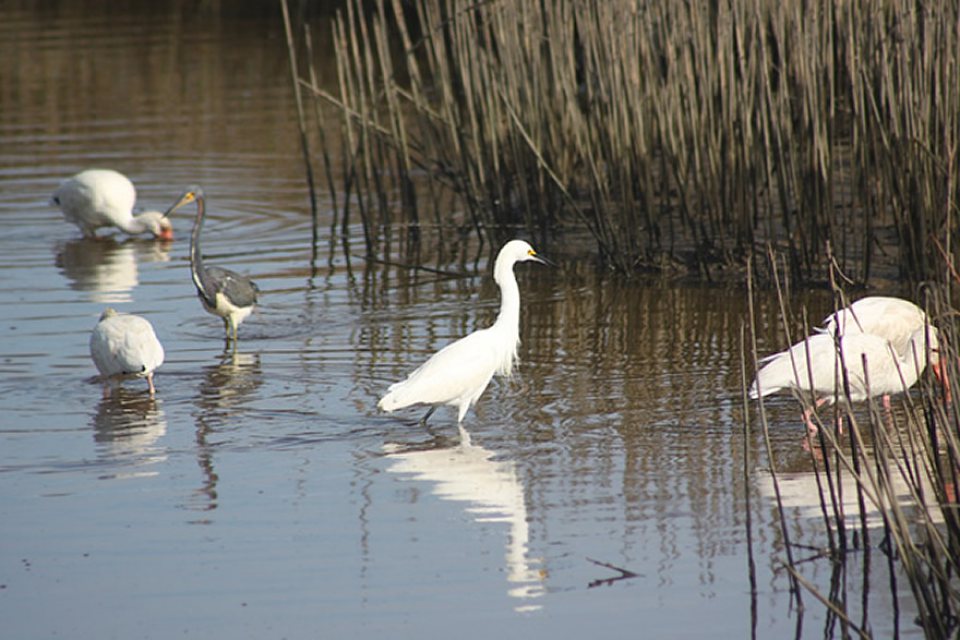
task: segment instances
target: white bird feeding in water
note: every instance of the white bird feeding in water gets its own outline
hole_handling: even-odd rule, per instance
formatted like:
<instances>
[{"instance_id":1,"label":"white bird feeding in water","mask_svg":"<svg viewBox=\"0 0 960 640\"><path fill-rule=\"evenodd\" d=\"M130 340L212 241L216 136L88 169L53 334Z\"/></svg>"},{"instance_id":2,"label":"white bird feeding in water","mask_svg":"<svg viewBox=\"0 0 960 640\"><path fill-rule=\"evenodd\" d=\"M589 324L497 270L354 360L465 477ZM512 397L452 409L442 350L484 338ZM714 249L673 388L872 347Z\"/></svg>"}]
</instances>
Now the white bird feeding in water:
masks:
<instances>
[{"instance_id":1,"label":"white bird feeding in water","mask_svg":"<svg viewBox=\"0 0 960 640\"><path fill-rule=\"evenodd\" d=\"M136 199L136 189L127 177L117 171L105 169L91 169L83 171L64 181L53 194L51 201L59 207L68 221L78 226L85 237L96 238L96 229L103 227L115 227L131 235L150 233L158 239L173 240L173 227L166 215L171 212L147 211L134 216L133 211Z\"/></svg>"},{"instance_id":2,"label":"white bird feeding in water","mask_svg":"<svg viewBox=\"0 0 960 640\"><path fill-rule=\"evenodd\" d=\"M462 423L465 414L483 393L495 373L506 376L511 374L519 342L520 293L512 267L518 262L533 261L547 264L526 241L512 240L501 249L495 262L494 277L501 291L501 305L499 315L492 326L474 332L444 347L402 381L390 386L388 392L377 404L380 409L389 412L416 404L432 405L421 421L423 425L439 404L458 407L458 424Z\"/></svg>"},{"instance_id":3,"label":"white bird feeding in water","mask_svg":"<svg viewBox=\"0 0 960 640\"><path fill-rule=\"evenodd\" d=\"M928 335L930 344L929 361L934 368L939 365L937 329L922 325L909 336L905 355L899 353L888 340L880 336L867 333L849 333L839 337L839 349L836 336L826 333L815 334L794 345L788 350L769 357L758 372L749 392L751 398L764 397L785 389L798 393L802 400L813 400L815 408L845 397L844 377L836 375L845 370L850 402L861 402L871 397L884 396L887 407L889 394L904 392L916 383L926 366L928 358L925 346ZM812 434L818 430L810 418L813 406L804 411L804 421Z\"/></svg>"},{"instance_id":4,"label":"white bird feeding in water","mask_svg":"<svg viewBox=\"0 0 960 640\"><path fill-rule=\"evenodd\" d=\"M831 334L849 335L855 333L865 333L879 336L888 340L899 355L907 355L910 348L910 341L914 332L928 324L927 316L921 308L909 301L894 297L873 296L863 298L827 317L824 322L824 330Z\"/></svg>"},{"instance_id":5,"label":"white bird feeding in water","mask_svg":"<svg viewBox=\"0 0 960 640\"><path fill-rule=\"evenodd\" d=\"M207 267L203 260L200 244L200 237L205 215L205 202L203 190L198 186L192 186L187 189L170 209L172 211L184 205L195 201L198 206L191 237L190 260L192 277L199 298L206 311L223 319L227 342L233 341L236 345L238 326L252 313L257 301L258 287L250 278L228 269L213 266Z\"/></svg>"},{"instance_id":6,"label":"white bird feeding in water","mask_svg":"<svg viewBox=\"0 0 960 640\"><path fill-rule=\"evenodd\" d=\"M832 335L849 335L857 333L871 334L887 339L900 357L912 362L912 338L916 332L929 325L927 316L923 309L911 302L900 298L880 296L869 296L861 299L827 317L824 322L824 331ZM949 387L945 368L937 359L931 359L931 368L944 387L947 396L949 399ZM883 397L884 406L889 408L890 404L889 395L885 393ZM920 359L925 357L921 352Z\"/></svg>"},{"instance_id":7,"label":"white bird feeding in water","mask_svg":"<svg viewBox=\"0 0 960 640\"><path fill-rule=\"evenodd\" d=\"M138 377L147 378L150 395L155 395L153 372L164 362L164 351L149 321L142 317L128 314L120 314L112 308L107 308L103 312L91 335L89 343L91 356L104 382L104 396L124 379Z\"/></svg>"}]
</instances>

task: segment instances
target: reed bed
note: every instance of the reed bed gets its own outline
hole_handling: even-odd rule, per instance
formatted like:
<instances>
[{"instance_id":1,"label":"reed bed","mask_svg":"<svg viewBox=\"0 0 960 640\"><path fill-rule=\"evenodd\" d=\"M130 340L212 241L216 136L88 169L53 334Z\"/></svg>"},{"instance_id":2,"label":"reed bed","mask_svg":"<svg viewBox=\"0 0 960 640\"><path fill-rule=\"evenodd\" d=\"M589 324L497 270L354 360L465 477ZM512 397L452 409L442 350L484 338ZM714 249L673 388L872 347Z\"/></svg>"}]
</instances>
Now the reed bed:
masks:
<instances>
[{"instance_id":1,"label":"reed bed","mask_svg":"<svg viewBox=\"0 0 960 640\"><path fill-rule=\"evenodd\" d=\"M346 168L338 182L328 181L344 224L357 212L369 254L386 253L396 232L417 248L425 236L442 245L472 232L492 241L523 231L541 241L586 239L606 264L625 272L683 269L707 275L754 260L758 276L770 274L763 247L773 246L786 256L793 280L826 279L828 244L844 269L862 283L878 272L928 279L940 265L931 248L931 234L954 231L958 197L960 104L960 4L948 2L919 3L905 0L860 0L796 3L760 0L634 2L419 0L347 0L331 32L337 76L336 87L318 85L309 49L294 71L308 98L339 108L339 122L317 121L317 130L339 127L345 144L339 154Z\"/></svg>"},{"instance_id":2,"label":"reed bed","mask_svg":"<svg viewBox=\"0 0 960 640\"><path fill-rule=\"evenodd\" d=\"M853 409L840 403L819 413L817 441L808 443L813 482L806 475L806 505L818 509L823 521L822 538L814 544L800 544L792 540L791 502L770 441L768 420L762 400L758 403L759 426L750 425L751 406L746 408L745 433L758 428L762 433L784 549L779 562L788 576L798 609L811 605L811 598L827 608L832 631L828 635L874 637L865 605L851 597L850 590L863 595L879 586L869 575L869 554L879 552L886 557L897 634L920 628L926 638L955 638L960 629L960 512L956 489L960 470L960 424L956 405L960 359L957 317L945 288L927 287L924 304L941 333L940 357L947 370L946 386L927 376L915 390L902 396L892 412L885 411L878 401ZM829 562L832 577L829 589L818 586L805 567L818 562ZM903 579L912 591L912 607L901 606L897 584ZM835 287L838 308L849 303L842 291ZM900 609L916 610L916 617L901 618ZM749 326L747 339L755 343L755 327ZM867 559L851 564L854 553ZM745 349L753 354L753 367L757 365L756 349ZM852 566L859 567L863 575L854 576ZM785 318L790 313L780 295ZM835 428L839 419L843 431Z\"/></svg>"}]
</instances>

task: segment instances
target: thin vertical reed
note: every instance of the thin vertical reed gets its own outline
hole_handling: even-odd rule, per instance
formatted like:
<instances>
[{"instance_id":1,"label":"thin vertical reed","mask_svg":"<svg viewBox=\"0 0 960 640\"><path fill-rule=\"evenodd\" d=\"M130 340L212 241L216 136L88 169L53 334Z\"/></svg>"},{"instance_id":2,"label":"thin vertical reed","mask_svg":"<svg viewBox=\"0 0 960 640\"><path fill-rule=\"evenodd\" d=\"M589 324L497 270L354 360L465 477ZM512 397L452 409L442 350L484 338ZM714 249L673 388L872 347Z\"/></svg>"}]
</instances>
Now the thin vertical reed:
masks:
<instances>
[{"instance_id":1,"label":"thin vertical reed","mask_svg":"<svg viewBox=\"0 0 960 640\"><path fill-rule=\"evenodd\" d=\"M692 3L681 0L639 4L626 0L599 3L444 0L348 0L334 27L342 122L351 152L351 191L361 209L369 250L375 251L391 232L428 233L441 245L451 228L497 237L523 230L540 236L585 231L606 264L625 272L688 269L710 278L718 269L743 266L766 243L786 253L792 281L827 277L826 245L834 245L841 268L866 283L879 267L921 280L943 272L929 249L932 235L951 222L958 199L960 116L960 4L892 0L786 4L769 0ZM424 215L431 199L417 196L431 180L449 189L457 205ZM314 85L317 100L331 97Z\"/></svg>"}]
</instances>

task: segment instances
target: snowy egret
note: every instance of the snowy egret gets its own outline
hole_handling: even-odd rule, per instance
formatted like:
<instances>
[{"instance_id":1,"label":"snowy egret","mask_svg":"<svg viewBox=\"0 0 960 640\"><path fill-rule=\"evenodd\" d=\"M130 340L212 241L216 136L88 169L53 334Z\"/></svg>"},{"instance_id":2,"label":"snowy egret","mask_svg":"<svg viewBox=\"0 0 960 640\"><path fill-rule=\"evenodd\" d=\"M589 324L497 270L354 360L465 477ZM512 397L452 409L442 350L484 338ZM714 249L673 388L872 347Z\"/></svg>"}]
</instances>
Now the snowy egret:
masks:
<instances>
[{"instance_id":1,"label":"snowy egret","mask_svg":"<svg viewBox=\"0 0 960 640\"><path fill-rule=\"evenodd\" d=\"M519 341L520 296L513 268L516 262L533 261L547 264L526 241L512 239L500 251L495 262L494 278L501 291L501 305L499 315L492 326L474 332L448 345L436 353L404 380L390 386L388 392L378 403L380 409L389 412L416 404L432 405L421 421L424 425L438 405L450 405L458 407L458 425L462 422L467 411L481 396L495 373L507 376L511 374Z\"/></svg>"},{"instance_id":2,"label":"snowy egret","mask_svg":"<svg viewBox=\"0 0 960 640\"><path fill-rule=\"evenodd\" d=\"M794 345L790 349L769 357L758 372L749 392L751 398L767 396L785 389L797 392L806 399L814 398L815 407L834 402L838 394L843 394L843 378L836 378L841 365L845 366L850 401L859 402L882 395L888 408L890 394L902 392L914 385L926 366L925 338L929 334L930 344L929 360L934 366L939 362L937 330L933 327L921 326L910 335L906 354L899 354L889 341L879 336L866 333L850 333L841 337L839 350L834 336L827 333L818 333ZM813 408L804 411L804 421L812 434L818 431L810 418Z\"/></svg>"},{"instance_id":3,"label":"snowy egret","mask_svg":"<svg viewBox=\"0 0 960 640\"><path fill-rule=\"evenodd\" d=\"M237 342L237 327L252 313L257 301L258 287L250 278L230 270L214 266L207 267L203 261L200 243L200 236L205 214L205 202L203 190L198 186L192 186L185 191L171 208L170 212L190 202L197 202L197 212L192 231L190 257L192 278L199 298L206 311L223 319L227 342Z\"/></svg>"},{"instance_id":4,"label":"snowy egret","mask_svg":"<svg viewBox=\"0 0 960 640\"><path fill-rule=\"evenodd\" d=\"M124 378L143 377L147 379L150 395L155 395L153 373L164 361L164 351L149 321L142 317L129 314L120 314L112 308L106 308L101 315L99 320L91 335L89 343L91 356L104 382L104 396Z\"/></svg>"},{"instance_id":5,"label":"snowy egret","mask_svg":"<svg viewBox=\"0 0 960 640\"><path fill-rule=\"evenodd\" d=\"M161 240L173 240L173 227L166 215L171 212L147 211L134 216L133 211L136 199L136 189L127 177L117 171L105 169L89 169L81 172L62 182L52 197L52 202L59 207L68 221L78 226L85 237L96 237L96 229L103 227L116 227L131 235L149 233Z\"/></svg>"}]
</instances>

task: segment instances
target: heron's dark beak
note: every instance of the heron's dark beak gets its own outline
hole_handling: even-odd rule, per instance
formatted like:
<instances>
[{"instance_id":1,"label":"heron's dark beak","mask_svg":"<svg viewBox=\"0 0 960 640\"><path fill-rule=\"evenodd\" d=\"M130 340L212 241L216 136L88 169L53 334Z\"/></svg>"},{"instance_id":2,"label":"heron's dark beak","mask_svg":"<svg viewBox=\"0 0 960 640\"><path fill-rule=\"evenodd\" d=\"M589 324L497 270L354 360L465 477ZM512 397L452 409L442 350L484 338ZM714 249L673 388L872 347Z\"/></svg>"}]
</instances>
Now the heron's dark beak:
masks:
<instances>
[{"instance_id":1,"label":"heron's dark beak","mask_svg":"<svg viewBox=\"0 0 960 640\"><path fill-rule=\"evenodd\" d=\"M202 190L198 187L190 187L181 194L172 206L167 209L163 214L165 217L171 214L179 208L187 204L194 202L199 198L202 198Z\"/></svg>"}]
</instances>

